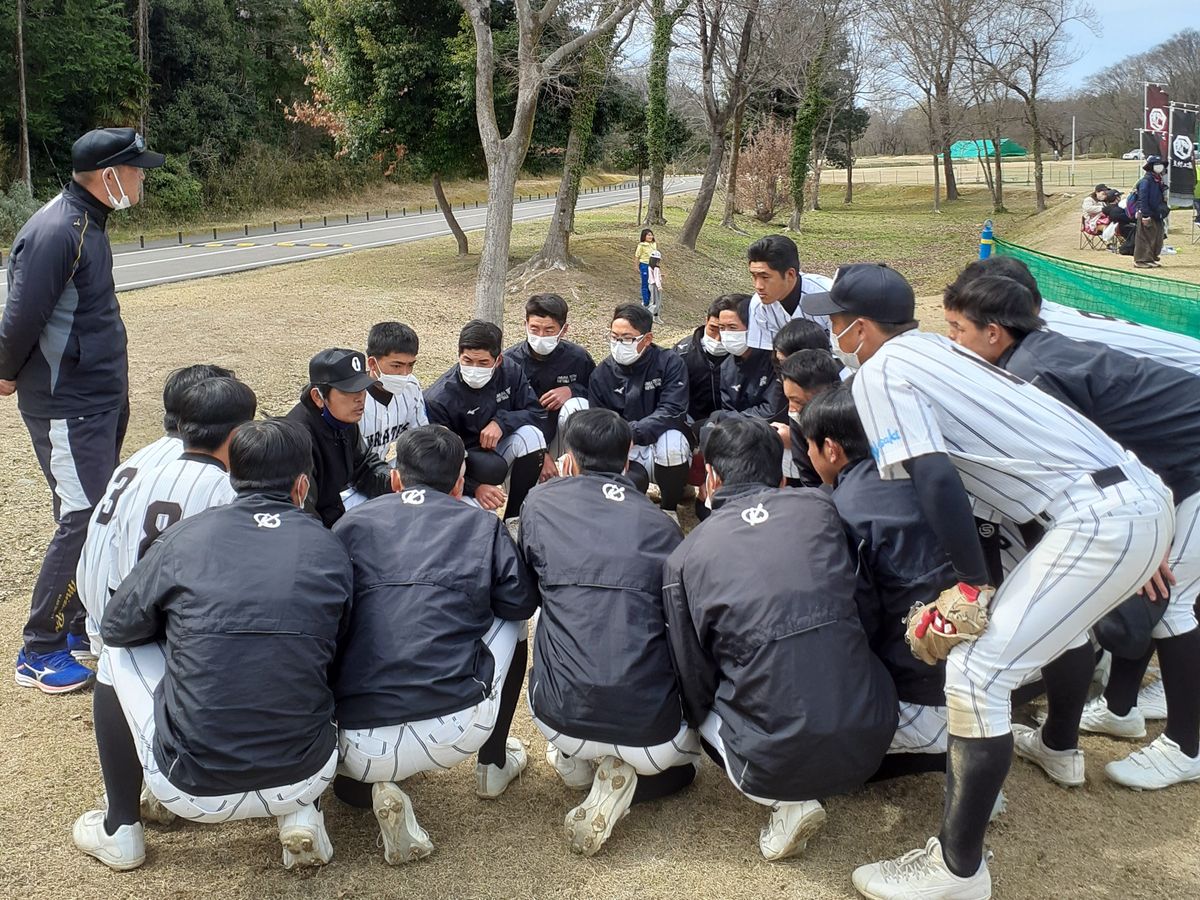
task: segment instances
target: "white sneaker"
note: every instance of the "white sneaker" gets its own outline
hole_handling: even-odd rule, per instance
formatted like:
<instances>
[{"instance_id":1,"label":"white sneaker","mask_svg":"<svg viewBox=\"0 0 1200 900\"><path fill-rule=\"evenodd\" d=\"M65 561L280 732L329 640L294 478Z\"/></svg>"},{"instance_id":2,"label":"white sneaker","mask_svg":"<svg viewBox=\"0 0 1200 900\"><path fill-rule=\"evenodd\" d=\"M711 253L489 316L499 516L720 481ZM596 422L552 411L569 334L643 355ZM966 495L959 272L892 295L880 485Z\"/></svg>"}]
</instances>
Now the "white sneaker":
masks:
<instances>
[{"instance_id":1,"label":"white sneaker","mask_svg":"<svg viewBox=\"0 0 1200 900\"><path fill-rule=\"evenodd\" d=\"M1143 715L1135 705L1125 716L1118 716L1108 708L1106 700L1102 695L1085 705L1080 722L1080 729L1087 732L1103 734L1124 738L1141 738L1146 736L1145 720Z\"/></svg>"},{"instance_id":2,"label":"white sneaker","mask_svg":"<svg viewBox=\"0 0 1200 900\"><path fill-rule=\"evenodd\" d=\"M763 857L769 861L777 861L797 855L805 849L810 838L819 830L826 820L826 811L817 800L795 802L778 802L772 806L769 824L760 831L759 847Z\"/></svg>"},{"instance_id":3,"label":"white sneaker","mask_svg":"<svg viewBox=\"0 0 1200 900\"><path fill-rule=\"evenodd\" d=\"M592 788L583 803L568 812L565 818L565 833L572 851L588 856L594 855L610 837L615 826L628 812L636 789L637 774L633 767L614 757L606 757L601 760L594 777Z\"/></svg>"},{"instance_id":4,"label":"white sneaker","mask_svg":"<svg viewBox=\"0 0 1200 900\"><path fill-rule=\"evenodd\" d=\"M1177 743L1162 734L1147 746L1122 760L1115 761L1106 765L1105 770L1109 778L1119 784L1138 790L1155 790L1186 782L1200 781L1200 757L1192 758L1185 755Z\"/></svg>"},{"instance_id":5,"label":"white sneaker","mask_svg":"<svg viewBox=\"0 0 1200 900\"><path fill-rule=\"evenodd\" d=\"M1017 755L1039 766L1052 780L1065 787L1078 787L1085 783L1084 751L1077 749L1062 751L1051 750L1042 742L1041 729L1035 729L1022 725L1013 725L1014 748Z\"/></svg>"},{"instance_id":6,"label":"white sneaker","mask_svg":"<svg viewBox=\"0 0 1200 900\"><path fill-rule=\"evenodd\" d=\"M923 849L916 849L894 860L883 861L858 867L853 873L852 880L855 887L864 897L875 900L987 900L992 896L990 875L985 858L973 875L963 878L950 871L944 862L940 841L934 836Z\"/></svg>"},{"instance_id":7,"label":"white sneaker","mask_svg":"<svg viewBox=\"0 0 1200 900\"><path fill-rule=\"evenodd\" d=\"M333 847L325 828L323 814L315 804L309 804L294 812L277 818L282 849L282 861L285 868L320 866L329 863L333 856Z\"/></svg>"},{"instance_id":8,"label":"white sneaker","mask_svg":"<svg viewBox=\"0 0 1200 900\"><path fill-rule=\"evenodd\" d=\"M1137 708L1145 721L1161 721L1167 719L1167 707L1165 691L1161 679L1157 680L1139 690L1137 701Z\"/></svg>"},{"instance_id":9,"label":"white sneaker","mask_svg":"<svg viewBox=\"0 0 1200 900\"><path fill-rule=\"evenodd\" d=\"M989 823L996 821L1002 815L1007 811L1007 800L1003 790L1000 790L995 801L989 816Z\"/></svg>"},{"instance_id":10,"label":"white sneaker","mask_svg":"<svg viewBox=\"0 0 1200 900\"><path fill-rule=\"evenodd\" d=\"M561 753L555 745L548 743L546 751L546 760L557 773L567 787L579 790L585 790L591 787L594 777L594 770L590 762L574 757L568 757Z\"/></svg>"},{"instance_id":11,"label":"white sneaker","mask_svg":"<svg viewBox=\"0 0 1200 900\"><path fill-rule=\"evenodd\" d=\"M384 858L389 865L396 865L416 861L430 855L434 849L427 833L417 822L410 799L396 783L374 783L372 790L372 802L373 810L379 824L384 847Z\"/></svg>"},{"instance_id":12,"label":"white sneaker","mask_svg":"<svg viewBox=\"0 0 1200 900\"><path fill-rule=\"evenodd\" d=\"M82 814L76 821L73 828L73 839L77 848L99 860L115 871L128 871L141 866L145 859L144 829L141 823L120 826L112 836L107 834L104 825L105 811L93 810Z\"/></svg>"},{"instance_id":13,"label":"white sneaker","mask_svg":"<svg viewBox=\"0 0 1200 900\"><path fill-rule=\"evenodd\" d=\"M485 799L496 799L503 793L512 781L519 777L528 764L527 754L524 746L520 740L511 737L506 740L506 760L503 768L490 764L476 764L476 792L479 797Z\"/></svg>"}]
</instances>

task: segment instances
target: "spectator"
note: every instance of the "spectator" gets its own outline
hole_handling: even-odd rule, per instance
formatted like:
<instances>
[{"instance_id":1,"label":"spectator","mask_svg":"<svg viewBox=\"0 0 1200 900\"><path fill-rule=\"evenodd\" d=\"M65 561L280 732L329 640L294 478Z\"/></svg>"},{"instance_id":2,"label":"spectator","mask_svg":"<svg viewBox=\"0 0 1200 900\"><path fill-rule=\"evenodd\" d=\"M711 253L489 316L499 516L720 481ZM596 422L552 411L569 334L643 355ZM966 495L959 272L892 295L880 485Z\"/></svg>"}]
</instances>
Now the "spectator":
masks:
<instances>
[{"instance_id":1,"label":"spectator","mask_svg":"<svg viewBox=\"0 0 1200 900\"><path fill-rule=\"evenodd\" d=\"M1137 202L1135 248L1135 266L1139 268L1161 267L1160 256L1165 238L1165 221L1169 212L1163 176L1167 168L1164 160L1156 155L1150 155L1142 168L1146 173L1138 183L1136 189Z\"/></svg>"},{"instance_id":2,"label":"spectator","mask_svg":"<svg viewBox=\"0 0 1200 900\"><path fill-rule=\"evenodd\" d=\"M638 266L640 276L642 299L643 306L649 308L651 299L649 279L649 266L652 253L657 253L657 246L653 231L647 228L642 230L635 255L635 260Z\"/></svg>"}]
</instances>

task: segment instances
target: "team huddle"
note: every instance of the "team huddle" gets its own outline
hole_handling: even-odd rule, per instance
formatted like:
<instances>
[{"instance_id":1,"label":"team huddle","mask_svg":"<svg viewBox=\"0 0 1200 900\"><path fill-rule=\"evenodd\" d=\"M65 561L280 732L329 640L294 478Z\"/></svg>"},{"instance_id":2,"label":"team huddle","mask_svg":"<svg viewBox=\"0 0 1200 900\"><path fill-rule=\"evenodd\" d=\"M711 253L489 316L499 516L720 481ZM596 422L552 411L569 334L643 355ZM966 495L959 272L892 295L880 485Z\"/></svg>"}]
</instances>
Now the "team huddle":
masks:
<instances>
[{"instance_id":1,"label":"team huddle","mask_svg":"<svg viewBox=\"0 0 1200 900\"><path fill-rule=\"evenodd\" d=\"M146 822L277 819L284 867L329 864L334 852L321 809L329 786L339 801L374 810L388 864L415 862L435 849L403 784L412 776L474 759L476 795L496 801L529 765L527 746L509 734L523 687L550 766L581 799L563 818L567 845L587 857L600 851L632 807L686 789L708 757L764 816L757 846L767 861L799 855L827 817L822 799L880 780L945 771L946 801L941 833L897 859L859 866L852 881L863 897L985 899L993 892L984 840L1015 752L1064 787L1085 782L1079 730L1141 739L1147 719L1166 718L1163 735L1105 768L1111 781L1142 791L1200 780L1200 455L1200 341L1051 304L1022 263L1002 257L970 264L943 293L950 339L918 329L912 286L884 264L844 265L833 279L802 273L794 242L774 234L748 248L754 293L720 295L690 337L671 349L655 343L652 314L638 302L615 309L602 362L568 339L568 305L554 293L528 299L523 339L505 349L498 326L472 320L460 332L457 363L424 390L414 374L420 338L410 325L386 321L371 328L364 351L332 347L313 356L300 402L282 418L259 418L254 390L217 365L195 365L170 373L163 390L164 435L117 466L89 524L75 579L97 665L93 712L107 804L76 821L75 845L118 871L144 863ZM1038 729L1012 723L1012 704L1044 693L1048 714ZM702 524L683 535L676 509L690 499ZM1155 651L1162 681L1141 688ZM1089 698L1099 659L1107 686Z\"/></svg>"}]
</instances>

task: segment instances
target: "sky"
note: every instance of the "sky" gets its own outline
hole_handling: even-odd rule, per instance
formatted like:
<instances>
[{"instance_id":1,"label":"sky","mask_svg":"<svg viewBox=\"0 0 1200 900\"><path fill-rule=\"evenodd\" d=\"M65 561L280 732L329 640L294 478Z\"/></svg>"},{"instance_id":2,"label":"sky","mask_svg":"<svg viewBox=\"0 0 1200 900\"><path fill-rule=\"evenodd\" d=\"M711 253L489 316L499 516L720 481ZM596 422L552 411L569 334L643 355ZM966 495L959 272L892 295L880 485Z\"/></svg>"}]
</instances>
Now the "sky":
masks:
<instances>
[{"instance_id":1,"label":"sky","mask_svg":"<svg viewBox=\"0 0 1200 900\"><path fill-rule=\"evenodd\" d=\"M1079 26L1075 29L1077 47L1081 54L1081 58L1063 73L1059 80L1065 89L1070 90L1081 86L1088 76L1114 61L1150 49L1183 28L1200 26L1200 7L1195 0L1158 0L1152 4L1122 0L1090 0L1101 30L1099 38Z\"/></svg>"}]
</instances>

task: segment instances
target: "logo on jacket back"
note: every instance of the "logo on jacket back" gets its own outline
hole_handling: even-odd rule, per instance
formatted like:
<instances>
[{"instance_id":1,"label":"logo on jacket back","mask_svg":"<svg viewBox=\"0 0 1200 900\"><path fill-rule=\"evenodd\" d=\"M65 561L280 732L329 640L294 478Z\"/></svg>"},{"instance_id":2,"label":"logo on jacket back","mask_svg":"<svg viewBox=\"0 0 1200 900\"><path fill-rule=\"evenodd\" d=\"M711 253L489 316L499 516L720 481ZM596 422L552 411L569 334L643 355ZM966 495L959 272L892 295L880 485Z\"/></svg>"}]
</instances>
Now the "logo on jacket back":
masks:
<instances>
[{"instance_id":1,"label":"logo on jacket back","mask_svg":"<svg viewBox=\"0 0 1200 900\"><path fill-rule=\"evenodd\" d=\"M256 513L253 518L258 528L263 528L274 529L280 527L281 523L281 519L278 514L262 513Z\"/></svg>"},{"instance_id":2,"label":"logo on jacket back","mask_svg":"<svg viewBox=\"0 0 1200 900\"><path fill-rule=\"evenodd\" d=\"M769 514L761 502L756 507L745 509L741 515L742 520L752 527L765 523L769 518Z\"/></svg>"},{"instance_id":3,"label":"logo on jacket back","mask_svg":"<svg viewBox=\"0 0 1200 900\"><path fill-rule=\"evenodd\" d=\"M422 505L425 501L425 489L411 489L401 492L401 502L408 505Z\"/></svg>"},{"instance_id":4,"label":"logo on jacket back","mask_svg":"<svg viewBox=\"0 0 1200 900\"><path fill-rule=\"evenodd\" d=\"M615 502L622 502L625 498L625 487L611 482L603 484L602 491L605 499Z\"/></svg>"}]
</instances>

